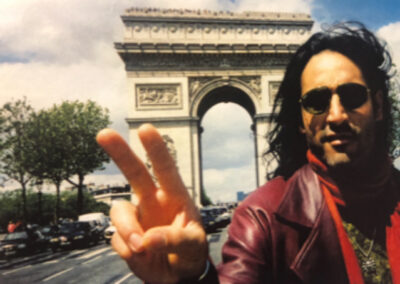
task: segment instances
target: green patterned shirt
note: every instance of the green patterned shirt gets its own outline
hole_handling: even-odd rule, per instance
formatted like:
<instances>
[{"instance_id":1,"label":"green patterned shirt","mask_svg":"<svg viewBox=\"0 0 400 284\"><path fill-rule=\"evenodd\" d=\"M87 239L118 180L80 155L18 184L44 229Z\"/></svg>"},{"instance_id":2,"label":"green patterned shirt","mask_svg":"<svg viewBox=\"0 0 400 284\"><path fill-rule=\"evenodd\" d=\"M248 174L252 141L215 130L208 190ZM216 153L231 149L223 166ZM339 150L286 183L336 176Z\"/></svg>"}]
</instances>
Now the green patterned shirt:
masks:
<instances>
[{"instance_id":1,"label":"green patterned shirt","mask_svg":"<svg viewBox=\"0 0 400 284\"><path fill-rule=\"evenodd\" d=\"M343 225L346 231L355 252L357 256L360 267L362 271L365 284L391 284L392 282L390 268L386 251L380 244L373 239L370 239L364 236L353 224L343 221Z\"/></svg>"}]
</instances>

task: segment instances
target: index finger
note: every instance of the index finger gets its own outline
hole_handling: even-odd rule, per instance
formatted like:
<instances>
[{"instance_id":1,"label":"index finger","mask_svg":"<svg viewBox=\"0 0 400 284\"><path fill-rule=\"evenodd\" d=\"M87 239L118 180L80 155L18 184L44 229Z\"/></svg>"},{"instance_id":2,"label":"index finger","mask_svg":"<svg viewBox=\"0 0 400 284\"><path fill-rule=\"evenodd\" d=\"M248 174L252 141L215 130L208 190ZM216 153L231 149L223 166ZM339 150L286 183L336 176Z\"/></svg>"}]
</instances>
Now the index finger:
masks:
<instances>
[{"instance_id":1,"label":"index finger","mask_svg":"<svg viewBox=\"0 0 400 284\"><path fill-rule=\"evenodd\" d=\"M115 131L111 129L102 129L97 135L96 139L99 145L103 148L116 164L128 181L138 196L140 198L146 195L153 195L156 190L156 187L152 179L152 178L143 162L137 157L122 137Z\"/></svg>"},{"instance_id":2,"label":"index finger","mask_svg":"<svg viewBox=\"0 0 400 284\"><path fill-rule=\"evenodd\" d=\"M174 193L176 197L189 197L183 182L179 174L174 160L170 154L164 141L160 134L152 124L143 124L138 130L138 135L153 165L154 172L157 177L162 189L169 193Z\"/></svg>"}]
</instances>

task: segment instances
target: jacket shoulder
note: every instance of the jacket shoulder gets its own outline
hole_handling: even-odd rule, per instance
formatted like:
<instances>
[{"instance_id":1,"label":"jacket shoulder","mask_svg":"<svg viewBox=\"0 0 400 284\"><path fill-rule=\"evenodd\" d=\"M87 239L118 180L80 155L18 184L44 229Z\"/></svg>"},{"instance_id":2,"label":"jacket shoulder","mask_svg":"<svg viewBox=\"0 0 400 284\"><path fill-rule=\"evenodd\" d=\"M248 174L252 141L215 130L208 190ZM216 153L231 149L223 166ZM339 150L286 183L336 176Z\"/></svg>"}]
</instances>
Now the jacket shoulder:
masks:
<instances>
[{"instance_id":1,"label":"jacket shoulder","mask_svg":"<svg viewBox=\"0 0 400 284\"><path fill-rule=\"evenodd\" d=\"M274 211L278 206L284 195L287 182L283 177L276 177L257 189L253 192L240 204L239 208L246 208L250 207L254 208L258 207L268 211Z\"/></svg>"}]
</instances>

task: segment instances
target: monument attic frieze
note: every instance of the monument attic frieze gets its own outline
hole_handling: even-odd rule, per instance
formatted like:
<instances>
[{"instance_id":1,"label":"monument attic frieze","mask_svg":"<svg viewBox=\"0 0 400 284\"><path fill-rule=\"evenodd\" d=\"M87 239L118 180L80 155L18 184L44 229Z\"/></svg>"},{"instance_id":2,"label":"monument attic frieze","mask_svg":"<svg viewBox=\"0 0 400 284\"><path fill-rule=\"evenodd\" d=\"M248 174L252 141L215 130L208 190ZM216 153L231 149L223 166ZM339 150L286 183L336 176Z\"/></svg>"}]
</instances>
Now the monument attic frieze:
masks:
<instances>
[{"instance_id":1,"label":"monument attic frieze","mask_svg":"<svg viewBox=\"0 0 400 284\"><path fill-rule=\"evenodd\" d=\"M126 11L121 17L125 25L124 43L118 43L117 47L121 47L125 44L133 43L141 48L136 50L145 50L153 47L145 44L154 43L159 43L158 49L165 51L169 49L175 51L176 44L180 44L187 49L191 47L195 50L215 51L219 50L221 45L226 45L227 49L242 51L250 51L246 46L254 44L272 45L277 44L298 44L299 39L307 37L313 22L309 15L300 13L243 12L237 13L221 11L167 9L133 8ZM197 46L209 45L209 49Z\"/></svg>"}]
</instances>

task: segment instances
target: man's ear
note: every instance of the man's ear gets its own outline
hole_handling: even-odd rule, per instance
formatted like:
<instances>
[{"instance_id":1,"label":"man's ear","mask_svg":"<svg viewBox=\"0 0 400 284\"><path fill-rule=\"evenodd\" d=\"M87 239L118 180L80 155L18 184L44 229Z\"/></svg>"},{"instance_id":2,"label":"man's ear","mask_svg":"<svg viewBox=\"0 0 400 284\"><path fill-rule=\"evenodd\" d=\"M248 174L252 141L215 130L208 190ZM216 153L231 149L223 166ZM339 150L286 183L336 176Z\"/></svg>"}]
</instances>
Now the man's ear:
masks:
<instances>
[{"instance_id":1,"label":"man's ear","mask_svg":"<svg viewBox=\"0 0 400 284\"><path fill-rule=\"evenodd\" d=\"M305 129L303 125L300 125L299 128L299 132L303 134L307 133L306 132Z\"/></svg>"},{"instance_id":2,"label":"man's ear","mask_svg":"<svg viewBox=\"0 0 400 284\"><path fill-rule=\"evenodd\" d=\"M383 95L381 90L379 90L375 93L373 101L373 106L375 118L375 121L381 121L383 118Z\"/></svg>"}]
</instances>

